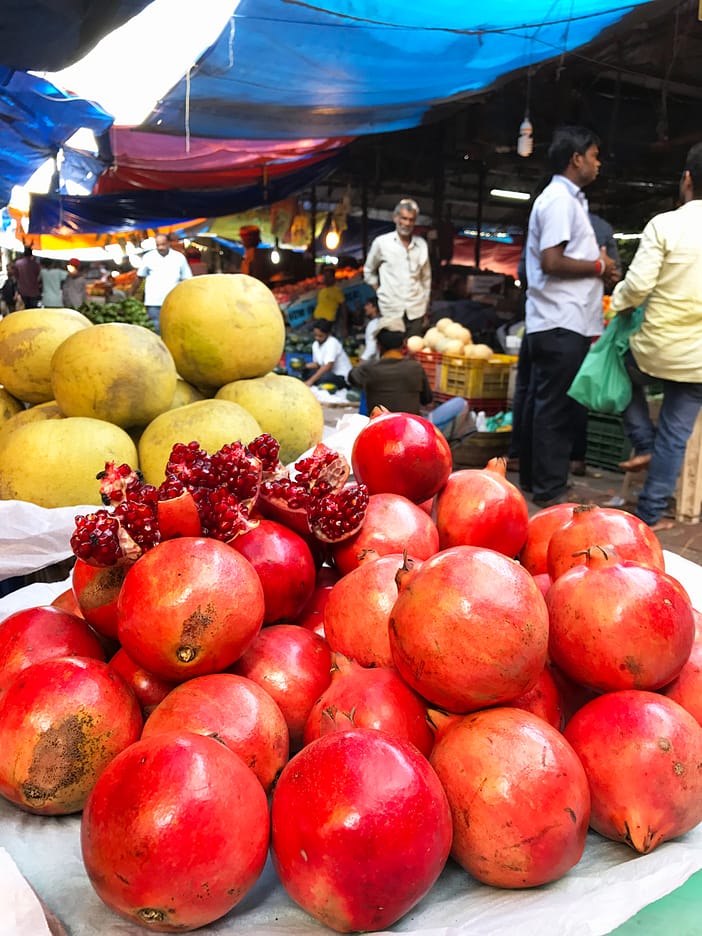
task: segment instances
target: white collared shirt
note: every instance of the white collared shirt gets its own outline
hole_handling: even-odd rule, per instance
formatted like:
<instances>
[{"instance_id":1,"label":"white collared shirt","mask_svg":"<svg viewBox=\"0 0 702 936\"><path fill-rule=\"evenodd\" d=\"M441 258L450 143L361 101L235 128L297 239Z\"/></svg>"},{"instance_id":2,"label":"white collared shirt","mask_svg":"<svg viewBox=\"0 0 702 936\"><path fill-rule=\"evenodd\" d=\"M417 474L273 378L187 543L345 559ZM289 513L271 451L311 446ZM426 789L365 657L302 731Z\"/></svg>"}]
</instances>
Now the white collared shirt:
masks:
<instances>
[{"instance_id":1,"label":"white collared shirt","mask_svg":"<svg viewBox=\"0 0 702 936\"><path fill-rule=\"evenodd\" d=\"M426 313L430 295L431 271L426 240L417 236L412 236L409 246L405 246L396 231L377 236L371 246L364 267L364 281L376 289L381 319L402 319L405 314L411 320L420 318Z\"/></svg>"},{"instance_id":2,"label":"white collared shirt","mask_svg":"<svg viewBox=\"0 0 702 936\"><path fill-rule=\"evenodd\" d=\"M599 335L603 330L603 280L597 276L572 278L545 274L540 263L543 250L565 243L564 255L575 259L596 261L601 253L590 221L587 200L581 190L565 176L556 174L534 203L530 217L526 250L527 297L526 302L526 332L531 333L561 327L588 337Z\"/></svg>"},{"instance_id":3,"label":"white collared shirt","mask_svg":"<svg viewBox=\"0 0 702 936\"><path fill-rule=\"evenodd\" d=\"M314 341L312 347L313 362L319 367L329 363L333 364L331 371L334 375L346 378L351 368L351 362L340 341L331 334L322 342Z\"/></svg>"},{"instance_id":4,"label":"white collared shirt","mask_svg":"<svg viewBox=\"0 0 702 936\"><path fill-rule=\"evenodd\" d=\"M145 277L144 296L144 306L160 307L168 293L180 282L192 277L192 272L185 256L178 251L169 248L168 253L164 256L156 250L151 250L145 254L137 271L137 277Z\"/></svg>"}]
</instances>

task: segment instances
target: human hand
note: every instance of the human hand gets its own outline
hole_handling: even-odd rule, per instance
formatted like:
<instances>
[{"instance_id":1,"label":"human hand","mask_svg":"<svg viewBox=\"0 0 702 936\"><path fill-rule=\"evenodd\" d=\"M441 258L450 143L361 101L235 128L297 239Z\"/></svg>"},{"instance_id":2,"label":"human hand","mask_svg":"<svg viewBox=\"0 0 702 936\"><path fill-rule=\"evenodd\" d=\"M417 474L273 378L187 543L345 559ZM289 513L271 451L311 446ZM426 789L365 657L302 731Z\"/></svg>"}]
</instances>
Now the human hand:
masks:
<instances>
[{"instance_id":1,"label":"human hand","mask_svg":"<svg viewBox=\"0 0 702 936\"><path fill-rule=\"evenodd\" d=\"M621 279L621 272L615 261L607 254L606 250L603 246L600 250L600 256L604 264L604 270L602 275L605 287L610 290Z\"/></svg>"}]
</instances>

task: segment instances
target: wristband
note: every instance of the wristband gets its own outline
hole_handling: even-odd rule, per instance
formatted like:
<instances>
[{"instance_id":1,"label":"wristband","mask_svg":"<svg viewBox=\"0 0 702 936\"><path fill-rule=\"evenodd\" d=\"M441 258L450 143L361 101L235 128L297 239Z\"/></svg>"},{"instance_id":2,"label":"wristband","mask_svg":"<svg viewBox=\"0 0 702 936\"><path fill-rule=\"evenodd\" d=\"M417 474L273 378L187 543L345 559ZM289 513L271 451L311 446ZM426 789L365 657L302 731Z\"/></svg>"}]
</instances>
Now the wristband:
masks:
<instances>
[{"instance_id":1,"label":"wristband","mask_svg":"<svg viewBox=\"0 0 702 936\"><path fill-rule=\"evenodd\" d=\"M605 260L601 257L595 261L596 269L596 276L603 276L606 268Z\"/></svg>"}]
</instances>

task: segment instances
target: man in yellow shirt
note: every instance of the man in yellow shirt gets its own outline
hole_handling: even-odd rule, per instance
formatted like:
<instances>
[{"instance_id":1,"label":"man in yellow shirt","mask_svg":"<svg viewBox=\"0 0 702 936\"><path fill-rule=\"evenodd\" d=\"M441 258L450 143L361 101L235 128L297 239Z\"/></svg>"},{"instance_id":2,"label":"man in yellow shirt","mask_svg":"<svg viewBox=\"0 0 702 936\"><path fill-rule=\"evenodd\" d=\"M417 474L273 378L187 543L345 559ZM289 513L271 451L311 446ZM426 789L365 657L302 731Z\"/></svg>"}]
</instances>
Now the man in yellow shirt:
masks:
<instances>
[{"instance_id":1,"label":"man in yellow shirt","mask_svg":"<svg viewBox=\"0 0 702 936\"><path fill-rule=\"evenodd\" d=\"M344 293L335 282L335 271L333 266L325 266L323 273L323 287L318 291L317 302L313 316L315 320L323 319L337 324L337 330L342 338L347 336L346 305Z\"/></svg>"},{"instance_id":2,"label":"man in yellow shirt","mask_svg":"<svg viewBox=\"0 0 702 936\"><path fill-rule=\"evenodd\" d=\"M635 456L619 465L626 470L638 470L648 466L648 474L638 500L636 514L655 530L669 528L672 524L662 518L683 463L687 443L702 405L702 143L697 143L688 153L680 184L681 206L676 210L657 215L646 225L638 248L624 280L615 287L610 307L619 314L628 314L645 302L643 323L639 332L632 336L625 362L632 379L632 400L623 415L624 427L634 446ZM657 426L652 424L644 387L655 380L663 383L663 400Z\"/></svg>"}]
</instances>

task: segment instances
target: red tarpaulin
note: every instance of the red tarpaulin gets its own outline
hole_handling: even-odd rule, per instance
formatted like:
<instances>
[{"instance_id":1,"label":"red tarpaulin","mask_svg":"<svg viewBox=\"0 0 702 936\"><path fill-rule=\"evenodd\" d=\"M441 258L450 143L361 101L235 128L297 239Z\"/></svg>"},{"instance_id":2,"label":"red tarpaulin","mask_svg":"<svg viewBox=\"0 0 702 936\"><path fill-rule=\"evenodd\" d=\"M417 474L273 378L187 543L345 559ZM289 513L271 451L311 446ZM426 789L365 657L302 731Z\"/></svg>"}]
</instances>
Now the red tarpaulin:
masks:
<instances>
[{"instance_id":1,"label":"red tarpaulin","mask_svg":"<svg viewBox=\"0 0 702 936\"><path fill-rule=\"evenodd\" d=\"M97 181L94 194L109 194L139 189L161 190L230 188L253 184L313 165L327 158L351 141L352 137L290 140L231 140L192 138L187 146L185 138L136 131L125 128L114 128L109 132L114 160L113 165Z\"/></svg>"}]
</instances>

